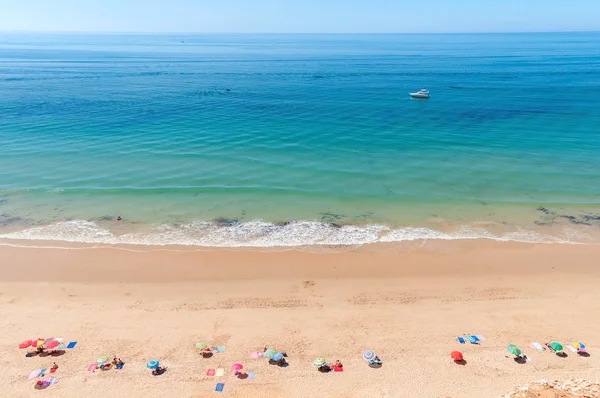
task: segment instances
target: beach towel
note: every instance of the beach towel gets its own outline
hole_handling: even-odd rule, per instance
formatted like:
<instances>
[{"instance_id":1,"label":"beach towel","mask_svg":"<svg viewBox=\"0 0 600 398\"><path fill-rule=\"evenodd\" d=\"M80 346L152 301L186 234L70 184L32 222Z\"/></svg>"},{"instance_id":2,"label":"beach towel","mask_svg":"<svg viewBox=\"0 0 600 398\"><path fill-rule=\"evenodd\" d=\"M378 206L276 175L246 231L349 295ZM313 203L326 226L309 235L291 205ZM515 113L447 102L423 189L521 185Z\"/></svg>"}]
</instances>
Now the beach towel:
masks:
<instances>
[{"instance_id":1,"label":"beach towel","mask_svg":"<svg viewBox=\"0 0 600 398\"><path fill-rule=\"evenodd\" d=\"M67 346L68 349L72 349L76 346L77 342L75 340L74 342L70 342Z\"/></svg>"},{"instance_id":2,"label":"beach towel","mask_svg":"<svg viewBox=\"0 0 600 398\"><path fill-rule=\"evenodd\" d=\"M216 392L222 392L224 388L224 383L217 383L215 389Z\"/></svg>"},{"instance_id":3,"label":"beach towel","mask_svg":"<svg viewBox=\"0 0 600 398\"><path fill-rule=\"evenodd\" d=\"M475 335L475 337L477 337L480 341L484 341L487 340L483 337L485 336L480 335Z\"/></svg>"},{"instance_id":4,"label":"beach towel","mask_svg":"<svg viewBox=\"0 0 600 398\"><path fill-rule=\"evenodd\" d=\"M216 377L220 377L224 376L224 369L222 368L218 368L215 375Z\"/></svg>"},{"instance_id":5,"label":"beach towel","mask_svg":"<svg viewBox=\"0 0 600 398\"><path fill-rule=\"evenodd\" d=\"M567 347L570 351L575 353L576 351L577 353L577 349L575 348L571 345L567 345Z\"/></svg>"},{"instance_id":6,"label":"beach towel","mask_svg":"<svg viewBox=\"0 0 600 398\"><path fill-rule=\"evenodd\" d=\"M545 349L540 343L536 342L532 342L529 346L539 351L544 351Z\"/></svg>"},{"instance_id":7,"label":"beach towel","mask_svg":"<svg viewBox=\"0 0 600 398\"><path fill-rule=\"evenodd\" d=\"M51 378L47 379L51 385L57 383L59 379L55 377L49 377Z\"/></svg>"},{"instance_id":8,"label":"beach towel","mask_svg":"<svg viewBox=\"0 0 600 398\"><path fill-rule=\"evenodd\" d=\"M460 344L464 344L466 343L463 337L458 337L458 342L459 340Z\"/></svg>"},{"instance_id":9,"label":"beach towel","mask_svg":"<svg viewBox=\"0 0 600 398\"><path fill-rule=\"evenodd\" d=\"M50 371L50 373L55 373L57 369L58 368L51 368Z\"/></svg>"},{"instance_id":10,"label":"beach towel","mask_svg":"<svg viewBox=\"0 0 600 398\"><path fill-rule=\"evenodd\" d=\"M468 341L472 344L478 344L478 341L472 336L465 336Z\"/></svg>"},{"instance_id":11,"label":"beach towel","mask_svg":"<svg viewBox=\"0 0 600 398\"><path fill-rule=\"evenodd\" d=\"M207 376L211 376L209 377L215 376L215 369L210 368L209 370L208 368L207 375Z\"/></svg>"},{"instance_id":12,"label":"beach towel","mask_svg":"<svg viewBox=\"0 0 600 398\"><path fill-rule=\"evenodd\" d=\"M225 353L226 351L226 350L225 346L221 345L222 346L218 346L217 349L219 353Z\"/></svg>"},{"instance_id":13,"label":"beach towel","mask_svg":"<svg viewBox=\"0 0 600 398\"><path fill-rule=\"evenodd\" d=\"M43 377L46 373L47 369L42 369L40 372L39 377Z\"/></svg>"},{"instance_id":14,"label":"beach towel","mask_svg":"<svg viewBox=\"0 0 600 398\"><path fill-rule=\"evenodd\" d=\"M343 367L339 366L333 366L332 368L334 372L343 372Z\"/></svg>"},{"instance_id":15,"label":"beach towel","mask_svg":"<svg viewBox=\"0 0 600 398\"><path fill-rule=\"evenodd\" d=\"M259 352L252 352L250 355L251 359L258 359L262 357L261 353Z\"/></svg>"},{"instance_id":16,"label":"beach towel","mask_svg":"<svg viewBox=\"0 0 600 398\"><path fill-rule=\"evenodd\" d=\"M251 371L247 372L247 374L249 379L253 379L257 377L256 376L255 372Z\"/></svg>"},{"instance_id":17,"label":"beach towel","mask_svg":"<svg viewBox=\"0 0 600 398\"><path fill-rule=\"evenodd\" d=\"M470 337L471 337L477 342L479 342L480 341L478 337L475 335L470 335Z\"/></svg>"},{"instance_id":18,"label":"beach towel","mask_svg":"<svg viewBox=\"0 0 600 398\"><path fill-rule=\"evenodd\" d=\"M89 366L87 370L90 371L94 371L97 367L98 366L94 363L90 365Z\"/></svg>"}]
</instances>

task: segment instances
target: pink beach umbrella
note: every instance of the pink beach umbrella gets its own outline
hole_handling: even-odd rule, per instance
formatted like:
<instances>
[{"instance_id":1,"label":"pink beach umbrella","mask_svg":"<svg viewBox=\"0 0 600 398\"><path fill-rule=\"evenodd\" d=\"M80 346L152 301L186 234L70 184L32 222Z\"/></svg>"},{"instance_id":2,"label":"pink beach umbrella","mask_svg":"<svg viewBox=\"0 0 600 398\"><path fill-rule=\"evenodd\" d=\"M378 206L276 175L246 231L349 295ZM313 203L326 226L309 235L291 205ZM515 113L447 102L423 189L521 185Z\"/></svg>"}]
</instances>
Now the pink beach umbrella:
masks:
<instances>
[{"instance_id":1,"label":"pink beach umbrella","mask_svg":"<svg viewBox=\"0 0 600 398\"><path fill-rule=\"evenodd\" d=\"M242 369L243 369L243 365L239 363L236 363L232 365L232 370L236 371L236 373Z\"/></svg>"},{"instance_id":2,"label":"pink beach umbrella","mask_svg":"<svg viewBox=\"0 0 600 398\"><path fill-rule=\"evenodd\" d=\"M23 349L32 346L34 343L34 341L30 340L26 340L19 344L19 349Z\"/></svg>"},{"instance_id":3,"label":"pink beach umbrella","mask_svg":"<svg viewBox=\"0 0 600 398\"><path fill-rule=\"evenodd\" d=\"M47 342L45 346L47 350L48 349L52 349L57 347L61 343L57 340L52 340L48 342Z\"/></svg>"}]
</instances>

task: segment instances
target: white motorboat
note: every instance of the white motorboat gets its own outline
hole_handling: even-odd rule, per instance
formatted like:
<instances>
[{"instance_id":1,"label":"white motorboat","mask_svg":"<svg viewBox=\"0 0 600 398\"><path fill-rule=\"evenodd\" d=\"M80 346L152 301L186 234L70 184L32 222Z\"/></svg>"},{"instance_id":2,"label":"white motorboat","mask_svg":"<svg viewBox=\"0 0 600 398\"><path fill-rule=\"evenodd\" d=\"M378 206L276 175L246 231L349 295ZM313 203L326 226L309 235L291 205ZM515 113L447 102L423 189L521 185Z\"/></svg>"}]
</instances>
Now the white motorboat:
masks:
<instances>
[{"instance_id":1,"label":"white motorboat","mask_svg":"<svg viewBox=\"0 0 600 398\"><path fill-rule=\"evenodd\" d=\"M425 99L430 98L430 96L429 91L425 89L421 89L420 91L412 93L409 93L412 98L416 98Z\"/></svg>"}]
</instances>

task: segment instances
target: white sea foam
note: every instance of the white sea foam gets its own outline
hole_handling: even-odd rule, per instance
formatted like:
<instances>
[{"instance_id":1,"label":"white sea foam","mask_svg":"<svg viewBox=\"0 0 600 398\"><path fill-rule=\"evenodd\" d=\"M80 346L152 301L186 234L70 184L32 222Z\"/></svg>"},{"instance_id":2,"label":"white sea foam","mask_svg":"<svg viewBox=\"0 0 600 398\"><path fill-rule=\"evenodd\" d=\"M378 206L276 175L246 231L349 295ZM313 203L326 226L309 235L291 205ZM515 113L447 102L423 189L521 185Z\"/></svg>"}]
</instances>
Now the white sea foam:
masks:
<instances>
[{"instance_id":1,"label":"white sea foam","mask_svg":"<svg viewBox=\"0 0 600 398\"><path fill-rule=\"evenodd\" d=\"M282 224L276 224L260 221L256 221L223 226L212 222L199 222L177 225L150 226L142 231L117 234L95 222L80 220L72 220L41 226L37 226L14 232L0 234L0 239L11 240L62 241L90 244L125 245L150 245L154 246L175 245L207 247L292 247L318 245L361 245L381 242L385 243L424 240L451 240L480 239L540 243L590 243L591 237L569 229L563 233L552 235L517 228L513 231L495 235L484 228L463 226L451 232L444 232L422 227L407 227L393 228L382 225L350 225L338 226L322 222L298 221Z\"/></svg>"}]
</instances>

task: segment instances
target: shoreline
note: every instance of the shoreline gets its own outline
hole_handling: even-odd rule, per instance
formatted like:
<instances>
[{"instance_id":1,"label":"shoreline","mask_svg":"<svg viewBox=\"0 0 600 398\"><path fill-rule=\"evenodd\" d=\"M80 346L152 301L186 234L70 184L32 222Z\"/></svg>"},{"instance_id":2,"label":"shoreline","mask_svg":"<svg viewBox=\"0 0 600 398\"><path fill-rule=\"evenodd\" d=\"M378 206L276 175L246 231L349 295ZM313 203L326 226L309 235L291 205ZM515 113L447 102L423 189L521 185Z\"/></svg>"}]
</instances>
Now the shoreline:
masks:
<instances>
[{"instance_id":1,"label":"shoreline","mask_svg":"<svg viewBox=\"0 0 600 398\"><path fill-rule=\"evenodd\" d=\"M33 383L25 379L30 370L57 362L60 382L44 391L48 397L75 396L148 396L208 397L214 394L215 383L224 381L226 397L303 397L318 394L325 397L412 396L427 398L501 396L518 386L535 380L573 377L600 380L600 322L592 315L598 311L600 274L600 245L548 245L484 241L437 241L403 246L379 244L369 245L342 252L266 251L251 249L210 249L195 251L132 251L120 248L44 249L0 246L0 327L5 331L0 338L0 362L7 376L2 395L24 398L33 394ZM57 358L26 358L16 345L24 339L55 335L79 342L76 348ZM527 346L532 341L553 341L584 341L592 356L560 358L547 352L537 352ZM249 353L265 346L288 352L289 368L279 368L249 357ZM122 357L126 364L123 372L86 372L88 365L102 355ZM311 364L319 356L344 362L344 374L319 374ZM207 360L199 357L193 344L226 345L227 351ZM506 353L507 344L517 344L532 360L524 365L516 364ZM367 368L361 352L370 348L384 359L383 369ZM229 369L237 361L258 375L255 380L237 380ZM170 370L160 378L152 377L144 364L151 359L158 359ZM459 344L455 337L465 333L482 334L486 339L480 346ZM468 365L459 367L448 358L451 350L462 350ZM205 377L208 368L225 368L224 378Z\"/></svg>"}]
</instances>

